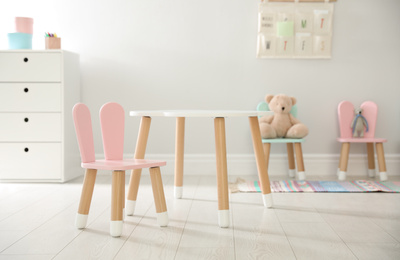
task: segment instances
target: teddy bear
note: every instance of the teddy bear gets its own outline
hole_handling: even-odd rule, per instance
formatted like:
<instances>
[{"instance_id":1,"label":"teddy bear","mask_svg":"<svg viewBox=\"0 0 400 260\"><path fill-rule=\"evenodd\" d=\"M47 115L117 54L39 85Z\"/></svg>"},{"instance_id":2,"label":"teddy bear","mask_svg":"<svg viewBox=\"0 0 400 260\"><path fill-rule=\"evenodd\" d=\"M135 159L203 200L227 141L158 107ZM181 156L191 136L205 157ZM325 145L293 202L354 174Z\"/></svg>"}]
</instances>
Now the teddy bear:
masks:
<instances>
[{"instance_id":1,"label":"teddy bear","mask_svg":"<svg viewBox=\"0 0 400 260\"><path fill-rule=\"evenodd\" d=\"M274 115L261 117L259 120L261 136L265 139L280 138L302 138L308 135L308 128L292 115L290 112L292 108L296 103L296 98L292 97L282 94L276 95L266 95L265 100L268 104L270 110L274 112Z\"/></svg>"},{"instance_id":2,"label":"teddy bear","mask_svg":"<svg viewBox=\"0 0 400 260\"><path fill-rule=\"evenodd\" d=\"M364 125L366 128L366 132L370 131L369 130L368 123L366 119L362 114L363 110L360 108L359 109L355 109L355 115L353 120L351 124L352 131L353 135L353 137L364 137Z\"/></svg>"}]
</instances>

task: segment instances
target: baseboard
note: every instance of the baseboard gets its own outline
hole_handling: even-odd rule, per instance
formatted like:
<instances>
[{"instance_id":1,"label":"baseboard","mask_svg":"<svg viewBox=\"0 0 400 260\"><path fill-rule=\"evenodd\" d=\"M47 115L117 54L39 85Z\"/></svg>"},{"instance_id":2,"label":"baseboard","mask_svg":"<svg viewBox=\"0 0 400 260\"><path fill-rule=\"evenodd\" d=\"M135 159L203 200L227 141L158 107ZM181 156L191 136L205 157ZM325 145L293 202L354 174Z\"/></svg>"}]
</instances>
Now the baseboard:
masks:
<instances>
[{"instance_id":1,"label":"baseboard","mask_svg":"<svg viewBox=\"0 0 400 260\"><path fill-rule=\"evenodd\" d=\"M312 176L331 176L336 175L339 161L339 154L304 154L304 162L306 174ZM216 171L215 154L185 154L184 161L184 173L190 175L213 175ZM254 154L228 154L227 159L228 175L253 175L257 176L257 170ZM348 174L355 176L366 176L368 168L367 160L367 156L363 154L352 154L349 156L348 169ZM268 173L272 176L284 175L288 172L287 154L276 154L270 156ZM146 159L166 160L168 165L162 168L162 173L168 175L174 175L174 170L175 158L174 154L147 154ZM388 176L400 176L400 154L386 154L385 156ZM133 158L133 154L124 154L125 158ZM375 159L376 170L378 171L377 159ZM100 154L97 158L102 158Z\"/></svg>"}]
</instances>

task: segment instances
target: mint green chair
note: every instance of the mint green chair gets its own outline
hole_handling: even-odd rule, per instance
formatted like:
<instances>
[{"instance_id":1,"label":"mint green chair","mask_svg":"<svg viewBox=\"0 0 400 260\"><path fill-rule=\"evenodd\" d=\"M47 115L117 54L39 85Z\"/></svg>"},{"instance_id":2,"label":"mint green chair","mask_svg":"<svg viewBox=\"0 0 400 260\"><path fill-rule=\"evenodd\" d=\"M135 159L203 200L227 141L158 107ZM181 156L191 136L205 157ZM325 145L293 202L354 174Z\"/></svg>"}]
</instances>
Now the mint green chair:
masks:
<instances>
[{"instance_id":1,"label":"mint green chair","mask_svg":"<svg viewBox=\"0 0 400 260\"><path fill-rule=\"evenodd\" d=\"M294 149L296 154L297 168L298 180L305 180L305 171L303 157L301 142L302 143L304 142L304 138L300 139L278 138L274 139L262 139L267 166L268 168L269 162L270 150L271 144L280 143L286 143L287 149L289 169L288 173L290 177L294 178L296 175L295 161L294 154ZM269 107L267 102L260 102L257 107L257 111L270 111ZM297 117L297 105L294 105L290 112L294 117Z\"/></svg>"}]
</instances>

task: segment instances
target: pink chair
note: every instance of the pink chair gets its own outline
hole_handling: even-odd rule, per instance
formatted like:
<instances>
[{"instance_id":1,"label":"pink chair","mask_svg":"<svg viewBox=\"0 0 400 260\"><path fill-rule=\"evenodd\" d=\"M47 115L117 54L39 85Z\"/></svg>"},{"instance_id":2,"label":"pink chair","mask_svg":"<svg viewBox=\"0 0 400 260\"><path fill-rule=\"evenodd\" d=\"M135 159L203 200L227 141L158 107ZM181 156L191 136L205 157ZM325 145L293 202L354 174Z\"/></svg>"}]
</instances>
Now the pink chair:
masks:
<instances>
[{"instance_id":1,"label":"pink chair","mask_svg":"<svg viewBox=\"0 0 400 260\"><path fill-rule=\"evenodd\" d=\"M374 137L377 118L377 105L371 101L362 102L361 109L363 110L362 114L368 123L368 131L364 128L364 137L353 137L352 123L355 115L353 103L346 101L342 101L338 106L338 114L340 130L340 138L337 139L342 145L339 164L338 176L339 180L345 180L347 171L350 143L367 143L368 165L368 173L371 178L375 176L374 142L376 145L376 150L378 159L380 179L382 181L386 181L387 177L385 160L383 146L383 142L387 141L386 139Z\"/></svg>"},{"instance_id":2,"label":"pink chair","mask_svg":"<svg viewBox=\"0 0 400 260\"><path fill-rule=\"evenodd\" d=\"M78 212L76 218L76 224L77 228L82 229L86 227L97 171L98 170L112 170L112 188L111 213L110 234L114 237L119 237L122 231L125 203L125 170L139 169L144 168L150 168L150 173L157 215L157 221L159 226L167 226L168 222L168 217L161 176L160 167L167 164L163 161L159 161L139 159L123 159L124 127L124 119L125 115L123 107L116 103L108 103L102 106L100 110L100 117L105 160L95 160L94 146L90 111L87 106L81 103L77 103L73 109L73 115L75 126L82 162L81 166L86 169L80 202Z\"/></svg>"}]
</instances>

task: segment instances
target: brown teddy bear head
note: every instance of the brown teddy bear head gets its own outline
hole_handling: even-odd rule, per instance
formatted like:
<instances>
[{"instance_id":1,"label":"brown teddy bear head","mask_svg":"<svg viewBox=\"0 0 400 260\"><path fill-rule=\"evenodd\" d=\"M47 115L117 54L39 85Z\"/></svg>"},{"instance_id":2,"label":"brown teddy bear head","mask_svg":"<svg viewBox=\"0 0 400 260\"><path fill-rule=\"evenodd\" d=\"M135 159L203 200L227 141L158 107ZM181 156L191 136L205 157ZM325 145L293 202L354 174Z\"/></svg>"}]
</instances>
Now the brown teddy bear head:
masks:
<instances>
[{"instance_id":1,"label":"brown teddy bear head","mask_svg":"<svg viewBox=\"0 0 400 260\"><path fill-rule=\"evenodd\" d=\"M285 114L289 114L291 110L292 106L296 104L296 98L287 96L288 95L281 94L277 94L279 95L267 95L265 98L266 102L267 102L270 109L272 111L275 113Z\"/></svg>"}]
</instances>

